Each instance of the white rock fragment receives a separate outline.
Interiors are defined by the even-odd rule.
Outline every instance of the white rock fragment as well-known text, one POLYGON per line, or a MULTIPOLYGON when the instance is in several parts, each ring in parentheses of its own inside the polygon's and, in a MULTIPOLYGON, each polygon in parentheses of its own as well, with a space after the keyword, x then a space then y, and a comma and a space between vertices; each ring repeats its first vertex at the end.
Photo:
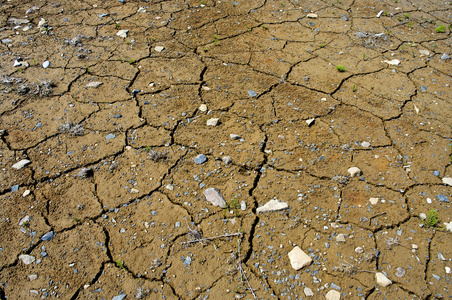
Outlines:
POLYGON ((376 205, 379 201, 379 198, 370 198, 369 201, 372 205, 376 205))
POLYGON ((419 108, 413 103, 415 111, 416 111, 416 114, 419 114, 419 108))
POLYGON ((211 202, 214 206, 217 206, 221 208, 225 208, 226 206, 226 202, 223 197, 220 191, 216 188, 209 188, 204 191, 205 198, 206 196, 207 201, 211 202))
POLYGON ((319 16, 318 15, 314 13, 310 13, 306 15, 308 16, 306 17, 315 19, 319 16))
POLYGON ((135 193, 139 193, 139 190, 135 188, 132 188, 130 191, 130 193, 137 194, 135 193))
POLYGON ((262 213, 276 211, 285 210, 283 209, 288 209, 288 203, 279 201, 280 200, 273 199, 269 201, 264 205, 262 206, 257 208, 256 212, 258 213, 256 214, 262 213))
POLYGON ((219 120, 221 119, 218 118, 214 118, 207 120, 207 126, 214 126, 214 127, 218 125, 219 124, 219 120))
POLYGON ((171 191, 175 190, 174 189, 174 185, 170 184, 168 184, 164 187, 167 189, 171 191))
POLYGON ((449 274, 451 273, 451 268, 446 266, 445 269, 446 273, 449 274))
POLYGON ((84 87, 90 88, 88 87, 96 88, 103 84, 103 82, 93 81, 95 82, 91 82, 89 83, 84 87))
POLYGON ((315 118, 311 118, 307 120, 306 119, 306 123, 307 123, 309 127, 313 125, 315 121, 315 118))
POLYGON ((230 134, 230 138, 234 140, 238 140, 242 137, 240 135, 234 134, 230 134))
POLYGON ((137 11, 137 13, 146 13, 146 9, 144 7, 140 7, 137 11))
POLYGON ((42 26, 46 24, 46 23, 45 19, 41 18, 39 22, 38 23, 37 28, 39 28, 44 27, 42 26))
POLYGON ((223 162, 227 165, 228 165, 232 162, 232 158, 229 156, 224 156, 222 159, 223 162))
POLYGON ((445 185, 446 184, 450 186, 452 186, 452 178, 448 177, 444 177, 443 179, 442 177, 442 181, 445 185))
POLYGON ((33 275, 29 275, 28 277, 30 281, 36 280, 38 277, 36 274, 31 274, 33 275))
POLYGON ((24 217, 19 221, 19 226, 22 226, 24 223, 29 222, 29 217, 28 215, 24 217))
POLYGON ((423 55, 428 56, 430 55, 430 52, 427 50, 422 49, 418 51, 420 52, 419 53, 423 55))
POLYGON ((371 144, 369 142, 365 141, 361 143, 361 146, 365 148, 367 148, 371 146, 371 144))
POLYGON ((28 190, 25 190, 22 196, 25 198, 26 197, 29 195, 30 195, 31 191, 27 189, 28 190))
POLYGON ((364 252, 364 249, 361 247, 356 247, 355 250, 356 253, 360 253, 360 254, 364 252))
POLYGON ((383 62, 388 64, 390 65, 397 66, 401 63, 400 62, 398 59, 394 59, 389 61, 388 60, 384 60, 383 62))
POLYGON ((325 299, 330 300, 340 300, 340 294, 341 296, 340 292, 339 292, 335 290, 331 290, 325 295, 325 299))
POLYGON ((303 291, 306 297, 310 297, 314 296, 314 294, 312 290, 310 288, 306 287, 305 287, 303 291))
POLYGON ((341 233, 342 234, 338 234, 336 237, 336 241, 339 242, 345 243, 346 242, 345 235, 341 233))
POLYGON ((452 233, 452 222, 447 223, 445 222, 444 221, 444 225, 446 225, 446 230, 451 231, 452 233))
POLYGON ((205 104, 201 104, 199 108, 200 111, 202 112, 206 112, 207 110, 207 105, 205 104))
POLYGON ((380 11, 379 12, 376 16, 377 18, 381 18, 380 17, 383 13, 385 11, 382 10, 380 11))
POLYGON ((24 159, 14 164, 12 167, 13 168, 17 170, 19 170, 26 166, 27 165, 31 163, 31 161, 27 159, 24 159))
POLYGON ((23 254, 19 256, 19 259, 26 265, 28 265, 34 262, 35 261, 35 257, 33 256, 23 254))
POLYGON ((296 245, 288 254, 288 255, 292 268, 296 270, 299 270, 306 266, 310 265, 312 263, 312 259, 300 248, 296 245))
POLYGON ((387 278, 383 273, 379 272, 375 274, 376 280, 378 285, 385 287, 386 287, 392 284, 392 281, 387 278))
POLYGON ((166 48, 163 46, 156 46, 154 49, 155 51, 160 53, 161 52, 166 48))
POLYGON ((48 68, 50 66, 50 62, 48 61, 44 61, 44 63, 42 65, 43 68, 48 68))
POLYGON ((241 210, 244 211, 246 210, 246 202, 245 201, 241 201, 240 206, 241 210))
POLYGON ((361 175, 361 173, 362 173, 360 169, 356 167, 352 167, 348 169, 348 173, 349 173, 351 177, 353 177, 361 175))
POLYGON ((130 30, 123 29, 121 30, 120 30, 115 34, 118 36, 124 38, 126 38, 129 31, 130 30))
POLYGON ((420 213, 419 216, 421 219, 421 220, 425 220, 427 217, 428 216, 424 213, 420 213))

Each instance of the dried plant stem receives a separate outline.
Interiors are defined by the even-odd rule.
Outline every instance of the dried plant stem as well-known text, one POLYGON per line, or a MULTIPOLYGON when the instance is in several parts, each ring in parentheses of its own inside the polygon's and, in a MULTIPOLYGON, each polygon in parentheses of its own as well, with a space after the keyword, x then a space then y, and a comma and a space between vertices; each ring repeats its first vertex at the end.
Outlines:
POLYGON ((181 242, 182 245, 186 244, 190 244, 193 243, 206 241, 215 239, 219 238, 228 237, 237 236, 243 234, 240 232, 238 233, 228 234, 205 238, 197 239, 185 242, 181 242))
POLYGON ((255 294, 253 289, 250 284, 242 267, 241 261, 240 250, 240 238, 238 241, 238 249, 239 267, 241 275, 245 278, 245 279, 249 287, 249 289, 253 295, 255 300, 256 298, 257 300, 257 296, 255 294))

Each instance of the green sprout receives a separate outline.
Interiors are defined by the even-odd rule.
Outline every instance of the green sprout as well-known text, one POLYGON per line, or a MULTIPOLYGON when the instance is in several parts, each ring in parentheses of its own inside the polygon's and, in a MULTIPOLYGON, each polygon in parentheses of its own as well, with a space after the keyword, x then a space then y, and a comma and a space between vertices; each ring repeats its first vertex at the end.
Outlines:
POLYGON ((124 266, 124 262, 122 260, 118 259, 115 261, 116 266, 121 269, 122 269, 126 268, 124 266))
POLYGON ((266 30, 268 30, 268 27, 264 24, 262 24, 261 27, 266 30))
POLYGON ((387 32, 390 37, 392 34, 389 28, 387 32))
POLYGON ((90 68, 88 66, 86 69, 87 74, 88 73, 90 73, 90 68))
POLYGON ((446 30, 445 26, 442 24, 435 28, 435 31, 438 33, 444 33, 446 30))
POLYGON ((230 208, 228 204, 226 202, 226 205, 223 212, 223 218, 226 219, 227 214, 230 210, 230 208))
POLYGON ((365 60, 366 54, 364 52, 363 56, 363 60, 365 60))
POLYGON ((146 146, 145 149, 146 152, 150 152, 151 150, 151 146, 146 146))
POLYGON ((325 47, 325 43, 324 45, 323 43, 318 46, 321 48, 325 47))
POLYGON ((33 59, 33 64, 36 65, 37 65, 37 63, 36 59, 33 59))
POLYGON ((399 17, 398 20, 402 22, 404 19, 401 17, 399 17))
POLYGON ((207 4, 206 1, 200 1, 200 4, 205 5, 207 4))
POLYGON ((115 27, 118 28, 119 28, 120 24, 119 22, 116 22, 115 27))
POLYGON ((240 205, 237 200, 236 198, 233 198, 231 202, 231 205, 233 209, 235 209, 236 216, 239 217, 240 215, 240 210, 239 212, 240 206, 240 205))
POLYGON ((346 68, 342 65, 337 65, 335 68, 340 72, 345 72, 346 70, 346 68))
POLYGON ((407 13, 404 14, 405 18, 409 19, 410 17, 411 16, 407 13))
POLYGON ((134 59, 132 59, 128 62, 131 64, 133 64, 135 62, 134 59))
POLYGON ((153 36, 151 39, 152 41, 156 41, 156 40, 153 36))
POLYGON ((81 220, 78 218, 74 218, 73 222, 74 221, 76 223, 77 223, 81 220))
POLYGON ((352 87, 352 91, 355 92, 356 90, 356 85, 353 85, 352 87))
POLYGON ((30 226, 29 222, 25 221, 27 222, 23 222, 22 225, 25 227, 29 227, 30 226))
POLYGON ((214 46, 218 46, 217 45, 219 41, 217 38, 214 42, 214 46))
POLYGON ((413 23, 414 22, 410 21, 408 27, 411 28, 412 28, 413 23))
POLYGON ((433 227, 437 225, 439 221, 437 209, 430 209, 427 216, 423 221, 424 226, 429 227, 433 227))

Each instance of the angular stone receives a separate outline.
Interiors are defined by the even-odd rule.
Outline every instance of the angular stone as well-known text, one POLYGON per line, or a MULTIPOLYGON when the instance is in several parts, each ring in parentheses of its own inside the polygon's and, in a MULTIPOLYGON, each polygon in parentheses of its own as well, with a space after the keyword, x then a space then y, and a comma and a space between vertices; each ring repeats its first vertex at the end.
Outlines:
POLYGON ((103 84, 103 82, 99 82, 95 81, 96 82, 91 82, 86 85, 85 87, 91 87, 96 88, 101 85, 103 84))
POLYGON ((445 185, 446 184, 450 186, 452 186, 452 178, 448 177, 444 177, 443 179, 442 177, 442 181, 445 185))
POLYGON ((194 162, 197 164, 202 164, 207 161, 207 157, 203 154, 200 154, 194 158, 194 162))
POLYGON ((307 14, 307 17, 310 18, 316 19, 318 16, 319 15, 312 13, 307 14))
POLYGON ((219 120, 221 119, 218 118, 214 118, 207 120, 207 126, 214 126, 214 127, 218 125, 219 124, 219 120))
POLYGON ((336 241, 339 242, 345 243, 346 242, 345 235, 343 234, 338 234, 336 237, 336 241))
POLYGON ((392 281, 387 278, 383 273, 379 272, 375 274, 376 280, 378 285, 379 284, 381 286, 386 287, 392 284, 392 281))
POLYGON ((361 175, 361 173, 362 173, 360 169, 356 167, 352 167, 348 169, 348 173, 349 173, 351 177, 353 177, 361 175))
POLYGON ((31 161, 27 159, 24 159, 20 161, 13 165, 12 168, 16 169, 17 170, 21 169, 27 165, 31 163, 31 161))
POLYGON ((206 112, 207 110, 207 105, 205 104, 201 104, 199 108, 200 111, 202 112, 206 112))
POLYGON ((30 255, 22 254, 24 255, 20 255, 19 258, 25 265, 28 265, 34 262, 35 261, 35 257, 30 255))
POLYGON ((222 159, 223 162, 227 165, 228 165, 232 162, 232 158, 229 156, 224 156, 222 159))
POLYGON ((288 254, 288 255, 292 268, 296 270, 299 270, 306 266, 310 265, 312 263, 312 259, 300 248, 297 246, 291 250, 288 254))
POLYGON ((310 297, 314 296, 314 294, 312 290, 310 288, 306 287, 305 287, 303 291, 306 297, 310 297))
POLYGON ((257 208, 256 212, 258 213, 256 214, 274 211, 278 211, 282 210, 287 209, 289 208, 288 203, 279 201, 279 200, 272 199, 263 206, 257 208))
POLYGON ((226 202, 223 197, 220 191, 216 188, 209 188, 204 191, 205 198, 206 196, 207 201, 211 202, 214 206, 217 206, 221 208, 225 208, 226 206, 226 202))
POLYGON ((53 236, 54 238, 54 233, 55 232, 51 231, 47 233, 42 236, 41 239, 43 241, 48 241, 52 240, 53 236))
POLYGON ((46 61, 42 64, 43 68, 48 68, 50 66, 50 62, 48 61, 46 61))
POLYGON ((125 38, 127 37, 127 32, 128 34, 129 30, 122 29, 124 30, 120 30, 115 34, 120 37, 125 38))
POLYGON ((230 134, 230 138, 234 140, 238 140, 242 137, 240 135, 234 134, 230 134))
POLYGON ((156 46, 154 49, 155 51, 160 53, 162 51, 166 48, 162 46, 156 46))
POLYGON ((341 296, 340 292, 339 292, 335 290, 331 290, 325 295, 325 299, 330 300, 339 300, 340 298, 340 294, 341 296))
POLYGON ((379 199, 380 198, 370 198, 369 201, 372 205, 376 205, 378 203, 379 199))
POLYGON ((306 119, 306 123, 307 123, 309 127, 313 125, 314 125, 315 121, 315 118, 311 118, 307 120, 306 119))

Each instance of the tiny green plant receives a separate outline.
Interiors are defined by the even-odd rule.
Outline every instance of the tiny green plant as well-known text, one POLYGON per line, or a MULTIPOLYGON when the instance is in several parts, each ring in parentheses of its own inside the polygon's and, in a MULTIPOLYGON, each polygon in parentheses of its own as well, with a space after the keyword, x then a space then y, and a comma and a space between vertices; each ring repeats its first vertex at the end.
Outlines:
POLYGON ((264 24, 262 24, 261 27, 266 30, 269 28, 264 24))
POLYGON ((115 27, 118 28, 120 27, 120 23, 118 22, 116 22, 115 27))
POLYGON ((324 45, 323 43, 319 45, 320 48, 324 48, 325 47, 325 43, 324 45))
POLYGON ((398 3, 399 1, 400 0, 395 0, 395 3, 398 3))
POLYGON ((437 225, 439 221, 437 209, 430 209, 425 219, 423 219, 423 222, 424 226, 429 227, 433 227, 437 225))
POLYGON ((132 59, 128 62, 131 64, 133 64, 135 62, 134 59, 132 59))
POLYGON ((226 219, 227 214, 230 210, 230 208, 228 204, 226 202, 226 207, 224 209, 223 214, 223 218, 226 219))
POLYGON ((231 202, 231 205, 233 209, 235 209, 236 216, 239 217, 240 215, 240 210, 239 212, 240 206, 240 205, 237 200, 236 198, 233 198, 231 202))
POLYGON ((17 70, 21 73, 25 72, 24 71, 24 70, 20 68, 17 70))
POLYGON ((36 59, 33 59, 33 64, 36 65, 37 65, 37 63, 36 59))
POLYGON ((397 19, 402 22, 403 20, 404 22, 404 18, 400 17, 397 19))
POLYGON ((410 21, 408 27, 411 28, 412 28, 413 23, 414 22, 410 21))
POLYGON ((218 37, 215 33, 213 36, 214 39, 218 39, 218 37))
POLYGON ((365 60, 366 54, 364 52, 363 56, 363 60, 365 60))
POLYGON ((87 74, 88 73, 90 73, 90 68, 88 66, 86 69, 87 74))
POLYGON ((216 47, 219 41, 217 38, 214 42, 214 44, 216 47))
POLYGON ((124 269, 124 262, 122 260, 118 259, 115 261, 116 266, 119 268, 124 269))
POLYGON ((387 32, 390 37, 392 34, 389 28, 387 31, 387 32))
POLYGON ((207 4, 206 1, 200 1, 200 4, 205 5, 207 4))
POLYGON ((346 68, 342 65, 337 65, 335 68, 340 72, 345 72, 346 70, 346 68))
POLYGON ((153 36, 151 39, 152 41, 156 41, 156 40, 153 36))
POLYGON ((150 152, 151 150, 151 146, 146 146, 145 149, 146 152, 150 152))
POLYGON ((25 221, 27 222, 23 222, 22 225, 25 227, 29 227, 30 226, 29 222, 25 221))
POLYGON ((131 41, 126 41, 126 44, 131 44, 131 41))
POLYGON ((356 90, 356 85, 353 85, 352 87, 352 91, 355 92, 356 90))
POLYGON ((387 12, 385 10, 383 13, 384 16, 387 16, 387 12))
POLYGON ((435 28, 435 31, 438 33, 444 33, 446 30, 445 26, 442 24, 435 28))
POLYGON ((406 14, 405 12, 404 17, 408 19, 410 18, 410 15, 407 13, 406 14))

